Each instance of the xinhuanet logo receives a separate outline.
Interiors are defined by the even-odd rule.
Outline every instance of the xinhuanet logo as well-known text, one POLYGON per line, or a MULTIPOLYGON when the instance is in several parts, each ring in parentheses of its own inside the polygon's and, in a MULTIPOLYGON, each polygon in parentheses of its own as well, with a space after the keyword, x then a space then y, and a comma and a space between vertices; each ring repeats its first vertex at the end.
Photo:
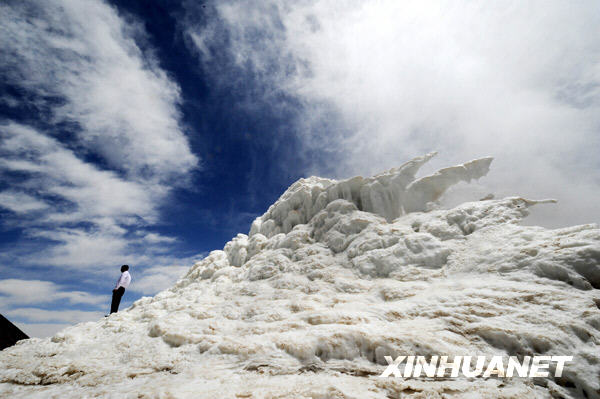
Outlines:
POLYGON ((556 377, 561 377, 566 363, 572 361, 573 356, 523 356, 521 360, 515 356, 506 357, 500 356, 493 356, 488 359, 486 356, 453 356, 450 362, 448 356, 431 356, 428 361, 426 356, 410 356, 398 356, 395 360, 390 356, 384 356, 389 365, 379 377, 389 377, 417 378, 422 376, 432 378, 457 377, 461 374, 467 378, 478 377, 488 378, 493 376, 502 377, 548 377, 552 368, 556 377))

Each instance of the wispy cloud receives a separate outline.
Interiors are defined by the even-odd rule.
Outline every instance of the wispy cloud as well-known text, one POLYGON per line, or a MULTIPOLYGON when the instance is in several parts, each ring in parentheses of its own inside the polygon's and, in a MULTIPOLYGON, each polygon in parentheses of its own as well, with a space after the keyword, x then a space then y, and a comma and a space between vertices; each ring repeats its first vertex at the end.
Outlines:
POLYGON ((10 84, 20 89, 21 98, 10 97, 10 107, 34 107, 44 119, 4 120, 0 126, 0 171, 11 187, 0 193, 0 207, 9 212, 6 219, 12 227, 24 229, 25 237, 44 241, 37 252, 20 261, 66 267, 76 265, 98 271, 97 267, 117 263, 124 258, 138 259, 172 243, 173 239, 144 229, 160 220, 159 209, 174 186, 185 184, 191 171, 197 167, 198 159, 192 152, 180 120, 179 105, 181 101, 178 86, 160 67, 151 50, 142 50, 140 43, 146 44, 143 26, 134 20, 124 18, 101 0, 52 0, 43 2, 11 2, 0 5, 0 70, 10 84), (145 241, 135 232, 140 230, 146 235, 145 241), (149 248, 141 247, 143 241, 149 248))
POLYGON ((53 302, 64 300, 71 304, 75 304, 98 305, 107 302, 105 296, 99 296, 81 291, 70 291, 50 281, 36 280, 8 279, 0 280, 0 308, 3 312, 7 312, 10 307, 16 304, 49 304, 53 302))
POLYGON ((595 34, 600 18, 595 2, 557 3, 507 1, 485 4, 469 2, 325 1, 270 1, 254 4, 236 0, 213 2, 210 11, 201 10, 188 3, 187 32, 201 59, 211 70, 228 71, 227 79, 218 80, 248 92, 274 109, 282 104, 282 93, 295 99, 299 111, 293 127, 308 152, 321 154, 311 173, 333 170, 336 175, 368 174, 394 166, 415 155, 440 149, 440 157, 431 167, 486 155, 496 156, 495 166, 481 188, 502 195, 520 194, 535 197, 558 197, 560 205, 546 208, 537 221, 550 226, 600 220, 600 211, 592 199, 600 196, 598 154, 600 150, 600 38, 595 34), (211 18, 197 16, 209 12, 211 18))
POLYGON ((196 166, 197 159, 190 150, 187 139, 180 124, 178 106, 180 99, 179 88, 160 67, 152 53, 142 52, 135 39, 145 37, 143 27, 135 21, 123 19, 112 7, 99 0, 51 0, 42 2, 14 2, 2 5, 1 45, 3 55, 0 68, 9 80, 32 92, 38 102, 48 101, 54 121, 72 121, 81 128, 73 130, 83 147, 102 157, 110 167, 123 172, 135 179, 152 179, 161 181, 188 171, 196 166), (60 101, 51 102, 46 99, 51 96, 59 97, 60 101))
POLYGON ((7 312, 7 315, 12 318, 18 318, 27 320, 28 322, 39 323, 45 322, 66 323, 75 323, 89 321, 95 321, 103 316, 103 312, 71 311, 62 311, 48 310, 36 308, 16 308, 7 312))
POLYGON ((22 214, 42 210, 48 208, 48 204, 34 197, 22 192, 11 190, 0 192, 0 206, 9 210, 17 214, 22 214))
POLYGON ((92 164, 79 159, 72 150, 68 149, 56 139, 47 136, 29 127, 13 123, 0 127, 1 140, 0 147, 3 157, 0 167, 8 172, 30 172, 29 176, 21 181, 19 185, 23 188, 49 198, 58 197, 66 201, 65 207, 52 207, 46 216, 47 222, 66 222, 89 221, 109 217, 117 222, 126 222, 133 217, 150 220, 157 218, 153 199, 164 194, 166 187, 149 187, 142 182, 126 180, 113 171, 100 169, 92 164))

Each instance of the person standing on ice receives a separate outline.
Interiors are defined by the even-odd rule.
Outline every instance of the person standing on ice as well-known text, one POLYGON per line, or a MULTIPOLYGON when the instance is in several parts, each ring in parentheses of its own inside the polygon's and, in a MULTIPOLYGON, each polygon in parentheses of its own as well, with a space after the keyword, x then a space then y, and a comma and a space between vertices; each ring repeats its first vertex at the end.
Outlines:
POLYGON ((121 274, 113 291, 112 298, 111 309, 110 314, 118 312, 119 305, 126 288, 128 287, 131 281, 131 276, 129 272, 129 266, 124 264, 121 268, 121 274))

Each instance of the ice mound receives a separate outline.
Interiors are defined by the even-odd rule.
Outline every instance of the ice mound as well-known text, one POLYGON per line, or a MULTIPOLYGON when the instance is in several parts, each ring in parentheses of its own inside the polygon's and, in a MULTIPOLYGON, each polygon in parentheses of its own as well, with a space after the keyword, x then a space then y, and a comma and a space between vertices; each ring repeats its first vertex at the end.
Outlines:
POLYGON ((435 154, 428 154, 378 176, 338 181, 313 177, 295 182, 264 215, 255 220, 248 235, 241 234, 194 266, 173 288, 137 301, 131 308, 103 320, 71 327, 51 338, 26 340, 0 353, 0 397, 17 397, 254 398, 517 398, 547 397, 600 398, 600 231, 595 224, 552 230, 518 224, 538 202, 517 197, 470 202, 445 211, 434 204, 451 184, 478 178, 488 173, 491 157, 440 170, 431 176, 415 179, 418 168, 435 154), (573 355, 561 378, 465 378, 429 379, 379 378, 387 363, 383 357, 402 355, 573 355))
POLYGON ((451 186, 461 181, 469 181, 486 175, 493 158, 488 157, 476 160, 460 165, 443 169, 430 176, 415 180, 415 175, 423 164, 437 154, 433 152, 416 158, 399 167, 369 178, 359 176, 341 181, 313 177, 296 181, 268 210, 264 215, 253 222, 249 236, 260 233, 269 238, 278 233, 289 233, 295 225, 307 223, 330 203, 338 199, 343 199, 355 205, 358 210, 376 214, 384 218, 389 222, 406 213, 426 210, 427 206, 435 201, 451 186))

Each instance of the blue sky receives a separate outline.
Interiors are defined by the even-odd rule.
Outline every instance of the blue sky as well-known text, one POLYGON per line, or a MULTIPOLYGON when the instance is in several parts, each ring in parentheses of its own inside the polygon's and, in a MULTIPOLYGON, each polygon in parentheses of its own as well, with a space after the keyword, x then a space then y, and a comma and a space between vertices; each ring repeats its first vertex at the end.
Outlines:
POLYGON ((474 185, 457 187, 445 200, 450 203, 492 194, 559 198, 559 204, 535 210, 530 222, 550 227, 600 221, 597 199, 600 193, 600 34, 600 10, 595 2, 562 3, 507 1, 484 5, 470 2, 322 1, 137 1, 71 0, 27 1, 8 0, 0 8, 0 311, 31 335, 44 336, 76 322, 96 319, 106 313, 120 264, 132 265, 133 284, 124 297, 124 305, 168 287, 193 263, 243 231, 296 179, 313 174, 336 178, 376 173, 434 149, 441 152, 429 169, 488 155, 496 157, 489 176, 474 185))

